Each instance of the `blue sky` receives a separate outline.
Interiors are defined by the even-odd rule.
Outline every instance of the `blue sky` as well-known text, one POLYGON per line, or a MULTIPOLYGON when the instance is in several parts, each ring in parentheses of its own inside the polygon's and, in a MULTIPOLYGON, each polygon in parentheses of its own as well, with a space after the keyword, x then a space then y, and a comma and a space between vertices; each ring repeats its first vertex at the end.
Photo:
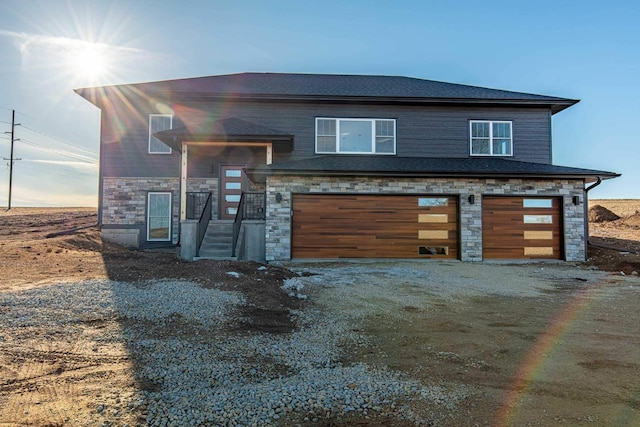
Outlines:
MULTIPOLYGON (((0 121, 0 158, 9 158, 9 125, 12 109, 17 110, 16 142, 14 176, 13 205, 95 206, 97 202, 97 155, 99 143, 99 111, 74 93, 73 88, 96 85, 127 83, 251 71, 399 75, 580 99, 580 103, 554 116, 553 123, 554 164, 622 172, 622 178, 606 181, 591 192, 591 198, 640 198, 639 136, 635 128, 640 120, 640 1, 522 1, 297 1, 55 1, 3 0, 0 4, 0 121)), ((3 159, 0 163, 0 206, 6 206, 8 187, 8 162, 3 159)))

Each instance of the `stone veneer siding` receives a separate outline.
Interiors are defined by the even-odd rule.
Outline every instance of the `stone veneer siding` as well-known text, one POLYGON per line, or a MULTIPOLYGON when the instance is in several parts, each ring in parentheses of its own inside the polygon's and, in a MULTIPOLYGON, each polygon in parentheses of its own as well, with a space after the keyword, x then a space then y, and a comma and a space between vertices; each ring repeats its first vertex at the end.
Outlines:
POLYGON ((177 244, 179 237, 180 197, 180 180, 176 178, 157 178, 105 177, 103 181, 102 223, 112 229, 114 225, 124 225, 123 229, 129 229, 136 225, 140 226, 143 234, 139 237, 142 243, 146 242, 147 193, 152 192, 172 192, 172 243, 177 244))
POLYGON ((584 240, 585 222, 583 206, 583 180, 533 180, 511 179, 382 178, 352 177, 271 176, 267 178, 266 261, 286 261, 291 259, 291 207, 292 193, 351 193, 461 195, 459 203, 460 215, 460 252, 462 261, 482 261, 482 195, 547 196, 562 196, 563 200, 565 260, 570 261, 585 261, 585 247, 584 240), (577 206, 572 201, 572 196, 580 196, 581 204, 577 206), (475 194, 475 204, 469 204, 467 195, 475 194), (281 202, 276 202, 276 192, 283 196, 281 202))

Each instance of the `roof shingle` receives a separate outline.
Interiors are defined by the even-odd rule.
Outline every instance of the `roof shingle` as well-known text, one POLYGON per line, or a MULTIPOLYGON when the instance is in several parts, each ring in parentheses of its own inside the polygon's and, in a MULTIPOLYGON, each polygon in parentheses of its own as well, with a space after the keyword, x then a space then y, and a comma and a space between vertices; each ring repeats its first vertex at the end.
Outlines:
POLYGON ((550 105, 554 113, 574 104, 579 101, 564 98, 459 84, 400 76, 317 74, 269 73, 240 73, 132 84, 80 89, 76 91, 87 99, 95 99, 95 95, 107 93, 112 90, 165 97, 196 96, 222 96, 252 98, 353 98, 364 99, 379 98, 388 100, 425 101, 487 101, 511 103, 530 103, 550 105))
POLYGON ((325 155, 300 160, 278 163, 268 166, 262 166, 246 171, 255 177, 267 175, 342 175, 375 176, 460 177, 555 178, 582 178, 590 180, 600 177, 604 179, 613 178, 620 175, 612 172, 519 161, 495 157, 445 158, 378 156, 365 156, 325 155))

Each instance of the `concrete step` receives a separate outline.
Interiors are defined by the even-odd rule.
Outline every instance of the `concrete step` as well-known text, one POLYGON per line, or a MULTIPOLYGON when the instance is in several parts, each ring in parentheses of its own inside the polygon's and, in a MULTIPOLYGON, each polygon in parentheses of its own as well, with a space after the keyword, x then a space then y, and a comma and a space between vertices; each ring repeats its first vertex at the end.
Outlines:
POLYGON ((199 252, 199 259, 230 259, 232 251, 233 223, 231 222, 211 221, 209 224, 199 252))
POLYGON ((205 238, 202 243, 202 245, 208 245, 206 246, 215 245, 227 245, 231 246, 232 240, 231 236, 228 237, 220 238, 208 238, 210 239, 205 238))
POLYGON ((231 251, 203 251, 201 250, 198 258, 205 259, 231 259, 231 251))

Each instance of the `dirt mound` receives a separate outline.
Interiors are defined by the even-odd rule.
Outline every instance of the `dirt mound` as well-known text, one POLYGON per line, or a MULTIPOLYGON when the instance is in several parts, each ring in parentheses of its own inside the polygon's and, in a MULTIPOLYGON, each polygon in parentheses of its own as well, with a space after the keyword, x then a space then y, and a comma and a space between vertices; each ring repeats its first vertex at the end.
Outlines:
POLYGON ((640 226, 640 213, 636 211, 636 214, 632 215, 624 220, 624 224, 626 225, 633 226, 637 227, 640 226))
POLYGON ((600 205, 595 205, 589 209, 588 218, 590 222, 595 223, 607 222, 614 221, 620 219, 620 217, 611 211, 607 209, 600 205))

